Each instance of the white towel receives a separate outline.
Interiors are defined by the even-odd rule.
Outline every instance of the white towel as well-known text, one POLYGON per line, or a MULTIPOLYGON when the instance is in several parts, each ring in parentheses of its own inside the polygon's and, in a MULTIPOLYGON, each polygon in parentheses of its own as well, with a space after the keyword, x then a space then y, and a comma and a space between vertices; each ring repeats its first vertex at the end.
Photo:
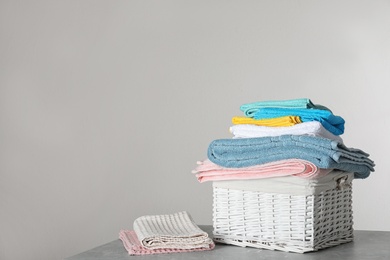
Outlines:
POLYGON ((213 242, 208 236, 207 232, 200 229, 194 222, 191 217, 186 211, 176 213, 167 215, 152 215, 139 217, 134 222, 133 227, 139 240, 144 247, 150 249, 165 249, 172 248, 179 249, 210 248, 210 246, 213 242))
POLYGON ((235 136, 232 138, 249 138, 271 136, 275 136, 291 134, 292 135, 306 135, 313 136, 322 137, 341 142, 343 142, 342 138, 333 134, 324 128, 320 122, 316 121, 312 121, 310 122, 306 122, 287 127, 273 127, 261 126, 246 124, 242 124, 231 126, 229 130, 235 136))
POLYGON ((297 195, 311 195, 318 194, 325 191, 333 189, 337 187, 342 189, 342 188, 351 184, 354 174, 347 172, 336 170, 334 170, 324 176, 317 179, 303 179, 298 177, 292 176, 277 177, 273 178, 250 180, 241 180, 217 181, 213 182, 213 187, 236 190, 255 191, 267 193, 273 193, 297 195))

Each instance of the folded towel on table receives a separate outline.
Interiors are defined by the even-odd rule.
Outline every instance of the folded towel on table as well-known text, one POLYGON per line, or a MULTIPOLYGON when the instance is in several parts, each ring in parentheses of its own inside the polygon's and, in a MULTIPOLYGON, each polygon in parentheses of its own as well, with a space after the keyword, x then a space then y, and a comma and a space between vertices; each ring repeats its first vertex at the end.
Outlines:
POLYGON ((370 155, 359 149, 349 148, 342 143, 325 138, 302 135, 281 135, 283 136, 251 138, 225 139, 213 140, 208 147, 208 159, 218 165, 230 168, 238 168, 251 166, 286 159, 300 159, 312 162, 319 168, 330 169, 337 169, 355 173, 355 178, 367 178, 372 170, 373 173, 375 164, 372 160, 367 157, 370 155))
POLYGON ((293 176, 278 177, 265 179, 251 180, 252 181, 244 180, 230 180, 213 182, 213 187, 235 190, 255 191, 259 192, 284 194, 295 195, 311 195, 318 194, 325 191, 337 188, 341 189, 347 186, 350 186, 353 179, 353 173, 336 170, 334 170, 323 176, 315 179, 304 179, 293 176))
POLYGON ((235 136, 232 138, 250 138, 257 137, 276 136, 289 134, 296 135, 306 135, 322 137, 341 142, 343 142, 342 138, 331 133, 323 127, 321 123, 317 121, 311 121, 298 124, 288 127, 275 127, 259 126, 247 124, 243 124, 231 126, 229 130, 235 136))
POLYGON ((133 227, 142 246, 148 249, 210 249, 210 247, 213 242, 208 236, 207 232, 200 229, 194 222, 189 214, 185 211, 167 215, 151 215, 139 217, 134 222, 133 227))
POLYGON ((240 106, 240 110, 244 112, 247 117, 253 117, 254 114, 258 109, 267 107, 288 108, 311 108, 329 110, 327 107, 320 105, 315 105, 310 99, 306 98, 299 98, 301 99, 281 100, 262 101, 244 104, 240 106))
POLYGON ((208 250, 214 249, 215 245, 213 242, 208 245, 208 248, 204 248, 182 249, 171 248, 163 249, 149 249, 142 246, 137 236, 135 231, 131 230, 121 230, 119 233, 119 239, 122 241, 125 248, 131 256, 132 255, 145 255, 156 254, 173 253, 188 252, 208 250))
POLYGON ((276 118, 266 119, 261 119, 259 120, 251 118, 245 117, 241 117, 237 116, 232 118, 232 123, 236 125, 237 124, 249 124, 262 126, 277 127, 283 127, 290 126, 301 123, 302 122, 298 116, 285 116, 276 118))
POLYGON ((237 168, 228 168, 220 166, 207 159, 198 163, 198 166, 192 171, 195 175, 200 183, 211 181, 232 180, 255 179, 260 179, 294 175, 295 176, 307 179, 319 178, 333 170, 330 169, 321 169, 312 163, 308 161, 296 159, 290 159, 271 162, 247 167, 237 168))
POLYGON ((302 122, 315 121, 320 121, 324 128, 325 128, 333 134, 336 135, 340 135, 344 133, 344 127, 345 121, 342 117, 334 115, 331 111, 326 110, 314 109, 302 109, 268 108, 262 108, 257 111, 254 115, 254 119, 269 119, 281 117, 286 116, 299 116, 302 122))

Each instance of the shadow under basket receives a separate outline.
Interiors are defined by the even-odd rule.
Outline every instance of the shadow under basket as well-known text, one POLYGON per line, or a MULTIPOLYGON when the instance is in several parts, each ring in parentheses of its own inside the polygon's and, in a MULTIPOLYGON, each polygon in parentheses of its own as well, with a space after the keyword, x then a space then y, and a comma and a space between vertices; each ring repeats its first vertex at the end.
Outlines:
POLYGON ((215 242, 240 246, 300 253, 315 251, 353 241, 352 194, 352 185, 343 186, 311 195, 294 195, 230 189, 213 186, 213 233, 215 242))

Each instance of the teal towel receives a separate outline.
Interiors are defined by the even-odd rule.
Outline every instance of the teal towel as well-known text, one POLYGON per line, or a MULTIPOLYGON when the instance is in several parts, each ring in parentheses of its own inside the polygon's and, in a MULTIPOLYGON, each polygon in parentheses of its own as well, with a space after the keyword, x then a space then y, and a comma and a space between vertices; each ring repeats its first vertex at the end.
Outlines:
POLYGON ((310 99, 306 98, 298 98, 300 99, 280 100, 262 101, 244 104, 240 106, 240 110, 245 113, 246 117, 253 117, 254 114, 261 108, 269 107, 286 108, 310 108, 327 110, 331 111, 326 107, 321 105, 315 105, 310 99))
POLYGON ((227 139, 219 139, 211 142, 208 149, 208 156, 209 160, 222 167, 233 168, 247 167, 285 159, 300 159, 310 161, 320 168, 329 169, 336 169, 349 172, 353 172, 356 178, 367 178, 374 169, 375 163, 370 159, 368 154, 359 149, 346 147, 343 143, 321 137, 289 135, 280 135, 282 136, 253 138, 227 139))
POLYGON ((344 133, 344 127, 345 121, 342 117, 334 115, 331 111, 327 110, 313 109, 297 109, 291 108, 293 109, 285 108, 260 108, 254 115, 254 119, 267 119, 280 117, 285 116, 299 116, 302 122, 319 121, 323 126, 326 129, 335 135, 340 135, 344 133))

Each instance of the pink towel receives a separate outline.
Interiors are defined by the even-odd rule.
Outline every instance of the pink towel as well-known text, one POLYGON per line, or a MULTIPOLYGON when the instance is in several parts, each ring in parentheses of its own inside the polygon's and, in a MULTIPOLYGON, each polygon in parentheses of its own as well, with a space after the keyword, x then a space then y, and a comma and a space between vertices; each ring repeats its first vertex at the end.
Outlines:
POLYGON ((211 241, 208 248, 204 248, 184 249, 177 249, 173 248, 167 249, 148 249, 142 246, 138 239, 136 234, 135 231, 129 230, 121 230, 119 233, 119 239, 122 241, 125 248, 131 256, 132 255, 139 255, 160 254, 169 253, 188 252, 199 251, 210 250, 214 248, 215 246, 214 242, 211 241))
POLYGON ((225 168, 213 163, 208 158, 206 160, 199 162, 195 170, 192 171, 200 182, 212 181, 229 180, 258 179, 294 175, 302 178, 311 179, 323 176, 330 172, 333 169, 321 169, 312 163, 308 161, 297 159, 291 159, 281 160, 263 164, 248 167, 238 168, 225 168))

